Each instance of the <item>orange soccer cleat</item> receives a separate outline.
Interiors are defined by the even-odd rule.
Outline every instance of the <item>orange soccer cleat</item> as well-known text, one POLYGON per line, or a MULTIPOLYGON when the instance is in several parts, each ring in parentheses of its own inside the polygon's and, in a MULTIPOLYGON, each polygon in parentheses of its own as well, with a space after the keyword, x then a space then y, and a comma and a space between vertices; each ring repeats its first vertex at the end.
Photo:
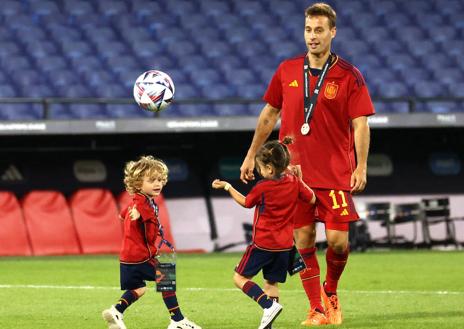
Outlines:
POLYGON ((319 312, 314 309, 311 309, 308 314, 307 319, 302 322, 301 325, 306 326, 312 326, 325 325, 329 324, 329 323, 324 313, 319 312))
POLYGON ((338 324, 336 325, 342 324, 343 317, 341 307, 339 302, 338 297, 335 293, 329 297, 325 291, 324 288, 324 284, 321 288, 321 293, 324 304, 326 311, 326 317, 329 325, 330 324, 338 324))

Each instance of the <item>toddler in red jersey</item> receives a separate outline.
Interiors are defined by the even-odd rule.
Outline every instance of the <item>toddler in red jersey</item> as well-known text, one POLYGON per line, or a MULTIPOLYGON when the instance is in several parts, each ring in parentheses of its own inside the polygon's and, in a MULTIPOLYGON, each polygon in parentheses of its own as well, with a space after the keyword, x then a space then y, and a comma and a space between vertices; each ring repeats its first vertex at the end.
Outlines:
POLYGON ((269 328, 282 310, 282 306, 278 302, 279 293, 278 288, 278 282, 285 282, 290 259, 290 253, 293 247, 293 218, 298 199, 312 205, 315 201, 315 196, 313 192, 301 179, 287 171, 290 161, 290 156, 287 147, 293 140, 286 136, 282 143, 276 140, 265 143, 258 151, 255 160, 257 172, 264 178, 257 183, 246 197, 232 187, 230 183, 216 179, 212 184, 213 188, 226 190, 239 205, 248 208, 255 207, 252 242, 247 248, 240 262, 235 269, 234 284, 263 308, 263 315, 259 329, 269 328), (263 290, 251 279, 262 270, 265 281, 263 290))
MULTIPOLYGON (((123 221, 124 227, 123 240, 120 255, 120 276, 121 290, 125 290, 118 303, 103 311, 102 315, 107 324, 109 329, 126 329, 123 319, 123 313, 129 306, 146 293, 146 281, 156 281, 157 248, 155 242, 160 232, 160 226, 158 218, 158 207, 153 199, 160 194, 167 181, 168 169, 164 162, 151 156, 143 156, 136 161, 128 162, 125 167, 124 176, 124 182, 126 189, 132 196, 132 203, 122 211, 120 216, 123 221)), ((175 292, 162 292, 163 300, 171 316, 171 321, 167 329, 202 329, 182 315, 175 292)))

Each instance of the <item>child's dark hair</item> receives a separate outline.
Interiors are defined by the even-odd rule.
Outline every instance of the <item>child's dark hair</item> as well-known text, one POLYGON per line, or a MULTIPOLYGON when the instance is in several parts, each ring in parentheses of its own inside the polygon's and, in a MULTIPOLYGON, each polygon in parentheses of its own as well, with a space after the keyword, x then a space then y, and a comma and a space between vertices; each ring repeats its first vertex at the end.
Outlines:
POLYGON ((278 176, 285 171, 288 166, 290 162, 290 154, 288 150, 287 145, 293 144, 293 140, 290 136, 285 136, 282 141, 276 140, 269 141, 264 144, 258 151, 255 158, 259 161, 264 165, 270 164, 274 167, 275 171, 275 175, 278 176))

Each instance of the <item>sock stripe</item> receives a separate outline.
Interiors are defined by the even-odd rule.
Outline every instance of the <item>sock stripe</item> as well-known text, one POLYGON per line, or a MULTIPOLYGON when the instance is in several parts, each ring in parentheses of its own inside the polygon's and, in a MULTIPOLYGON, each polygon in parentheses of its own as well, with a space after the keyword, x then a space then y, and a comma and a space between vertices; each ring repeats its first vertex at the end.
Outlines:
POLYGON ((163 298, 167 298, 172 297, 177 295, 173 292, 163 292, 162 295, 163 298))
POLYGON ((306 278, 301 278, 301 281, 304 281, 312 279, 319 277, 320 277, 319 273, 318 275, 311 276, 306 278))
POLYGON ((128 301, 126 299, 122 298, 120 298, 119 301, 123 302, 127 305, 129 305, 128 301))
POLYGON ((167 310, 170 312, 171 312, 177 309, 179 309, 179 306, 174 307, 167 310))
POLYGON ((260 299, 264 296, 266 296, 266 294, 264 293, 260 295, 256 300, 256 302, 258 302, 259 304, 260 299))

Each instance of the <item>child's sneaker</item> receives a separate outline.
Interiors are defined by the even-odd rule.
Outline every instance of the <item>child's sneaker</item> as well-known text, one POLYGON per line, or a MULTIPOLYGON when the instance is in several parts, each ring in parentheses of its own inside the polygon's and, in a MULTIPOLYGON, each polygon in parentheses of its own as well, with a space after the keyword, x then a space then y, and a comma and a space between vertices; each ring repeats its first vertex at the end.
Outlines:
POLYGON ((258 329, 267 329, 271 326, 273 322, 278 316, 281 312, 283 308, 280 304, 274 301, 271 307, 268 308, 263 310, 263 315, 261 321, 261 323, 258 329))
POLYGON ((102 316, 105 321, 107 322, 108 326, 109 329, 126 329, 126 327, 123 321, 123 314, 118 311, 113 305, 111 308, 107 309, 102 312, 102 316))
POLYGON ((175 321, 171 319, 171 321, 167 329, 202 329, 202 328, 191 321, 184 317, 184 319, 180 321, 175 321))

